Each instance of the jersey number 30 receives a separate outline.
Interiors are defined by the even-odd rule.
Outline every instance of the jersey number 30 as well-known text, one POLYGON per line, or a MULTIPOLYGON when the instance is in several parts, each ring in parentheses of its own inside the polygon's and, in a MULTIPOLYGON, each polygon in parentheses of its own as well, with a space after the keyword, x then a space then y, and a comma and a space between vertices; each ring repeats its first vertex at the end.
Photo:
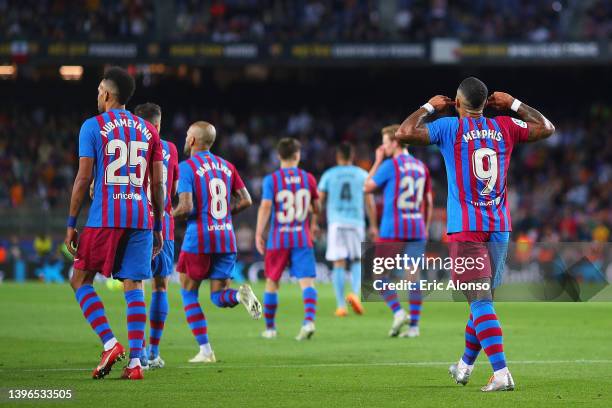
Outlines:
POLYGON ((277 221, 282 224, 290 223, 295 221, 302 222, 307 218, 311 197, 310 191, 307 189, 298 189, 295 193, 289 190, 282 190, 277 193, 275 199, 281 209, 277 213, 277 221))

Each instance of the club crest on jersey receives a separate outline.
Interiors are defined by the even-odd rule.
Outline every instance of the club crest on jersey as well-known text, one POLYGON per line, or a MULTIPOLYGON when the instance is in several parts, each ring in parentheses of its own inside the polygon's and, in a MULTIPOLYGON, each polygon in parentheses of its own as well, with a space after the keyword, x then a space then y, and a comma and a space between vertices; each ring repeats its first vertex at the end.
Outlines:
POLYGON ((519 119, 513 118, 510 119, 514 122, 514 123, 522 128, 527 128, 527 123, 519 119))

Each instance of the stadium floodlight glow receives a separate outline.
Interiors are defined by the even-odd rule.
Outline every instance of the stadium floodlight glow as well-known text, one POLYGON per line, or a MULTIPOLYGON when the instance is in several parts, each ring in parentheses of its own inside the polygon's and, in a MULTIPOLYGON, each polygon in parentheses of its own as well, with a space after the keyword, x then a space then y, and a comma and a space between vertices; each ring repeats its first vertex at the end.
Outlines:
POLYGON ((83 74, 84 70, 82 66, 61 66, 59 70, 60 76, 61 74, 62 79, 67 80, 80 80, 83 74))
POLYGON ((17 71, 16 66, 12 65, 0 65, 0 78, 4 79, 14 77, 17 71))

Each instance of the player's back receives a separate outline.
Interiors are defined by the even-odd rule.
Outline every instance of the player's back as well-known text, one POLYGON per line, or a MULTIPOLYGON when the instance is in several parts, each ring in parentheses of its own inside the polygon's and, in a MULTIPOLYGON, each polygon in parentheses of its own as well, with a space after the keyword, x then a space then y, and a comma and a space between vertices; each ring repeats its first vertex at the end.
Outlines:
POLYGON ((182 249, 187 252, 200 253, 221 253, 236 252, 236 240, 232 220, 230 203, 232 191, 236 189, 238 182, 243 187, 242 183, 233 164, 207 150, 195 154, 187 160, 180 163, 179 168, 180 175, 178 193, 192 192, 194 209, 187 222, 187 228, 182 249))
POLYGON ((445 161, 448 181, 448 199, 447 204, 448 232, 471 231, 511 231, 511 222, 506 197, 506 183, 509 164, 514 145, 527 140, 528 130, 526 122, 506 116, 499 116, 492 118, 462 118, 452 117, 442 118, 428 124, 431 142, 438 144, 445 161))
POLYGON ((311 204, 318 196, 315 178, 309 173, 297 167, 281 168, 270 174, 264 178, 262 199, 266 199, 272 202, 270 227, 267 244, 268 249, 312 247, 312 240, 308 223, 311 204))
POLYGON ((363 190, 365 181, 367 177, 367 172, 359 167, 352 165, 338 165, 327 170, 323 174, 319 183, 319 190, 327 194, 326 210, 327 220, 328 224, 336 223, 342 225, 361 226, 365 226, 364 194, 363 190))
POLYGON ((374 177, 374 182, 383 189, 384 200, 383 211, 380 228, 380 238, 394 240, 422 240, 426 238, 426 233, 424 211, 424 202, 425 194, 431 190, 429 170, 426 165, 420 160, 408 153, 403 153, 384 161, 374 177))
POLYGON ((149 229, 152 227, 146 190, 149 172, 153 157, 161 157, 159 137, 155 128, 143 119, 123 109, 114 109, 86 120, 82 126, 79 138, 79 157, 90 157, 94 159, 94 187, 93 200, 86 226, 91 227, 99 227, 149 229))

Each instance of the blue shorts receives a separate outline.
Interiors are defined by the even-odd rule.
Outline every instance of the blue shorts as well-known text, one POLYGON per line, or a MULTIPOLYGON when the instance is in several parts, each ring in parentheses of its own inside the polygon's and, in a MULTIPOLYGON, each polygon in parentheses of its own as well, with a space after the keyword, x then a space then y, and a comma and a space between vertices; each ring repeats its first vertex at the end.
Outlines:
POLYGON ((152 278, 151 263, 151 259, 153 247, 153 236, 150 230, 134 230, 126 230, 122 244, 118 246, 115 260, 117 264, 113 273, 113 278, 117 279, 146 280, 152 278))
POLYGON ((265 269, 265 276, 275 282, 279 281, 285 268, 289 266, 291 276, 298 279, 307 278, 316 278, 316 263, 313 248, 307 247, 302 248, 267 249, 264 257, 265 269))
POLYGON ((493 276, 492 281, 492 288, 494 289, 501 285, 503 278, 508 249, 508 244, 510 236, 510 232, 491 232, 488 248, 491 261, 492 272, 493 276))
POLYGON ((186 273, 191 279, 201 281, 207 279, 223 280, 230 279, 235 267, 237 257, 237 253, 213 253, 209 254, 197 253, 192 253, 181 250, 176 270, 180 273, 186 273))
POLYGON ((152 260, 151 265, 152 269, 152 273, 154 277, 162 277, 162 278, 170 276, 172 274, 174 267, 174 240, 165 240, 161 251, 159 255, 152 260))

